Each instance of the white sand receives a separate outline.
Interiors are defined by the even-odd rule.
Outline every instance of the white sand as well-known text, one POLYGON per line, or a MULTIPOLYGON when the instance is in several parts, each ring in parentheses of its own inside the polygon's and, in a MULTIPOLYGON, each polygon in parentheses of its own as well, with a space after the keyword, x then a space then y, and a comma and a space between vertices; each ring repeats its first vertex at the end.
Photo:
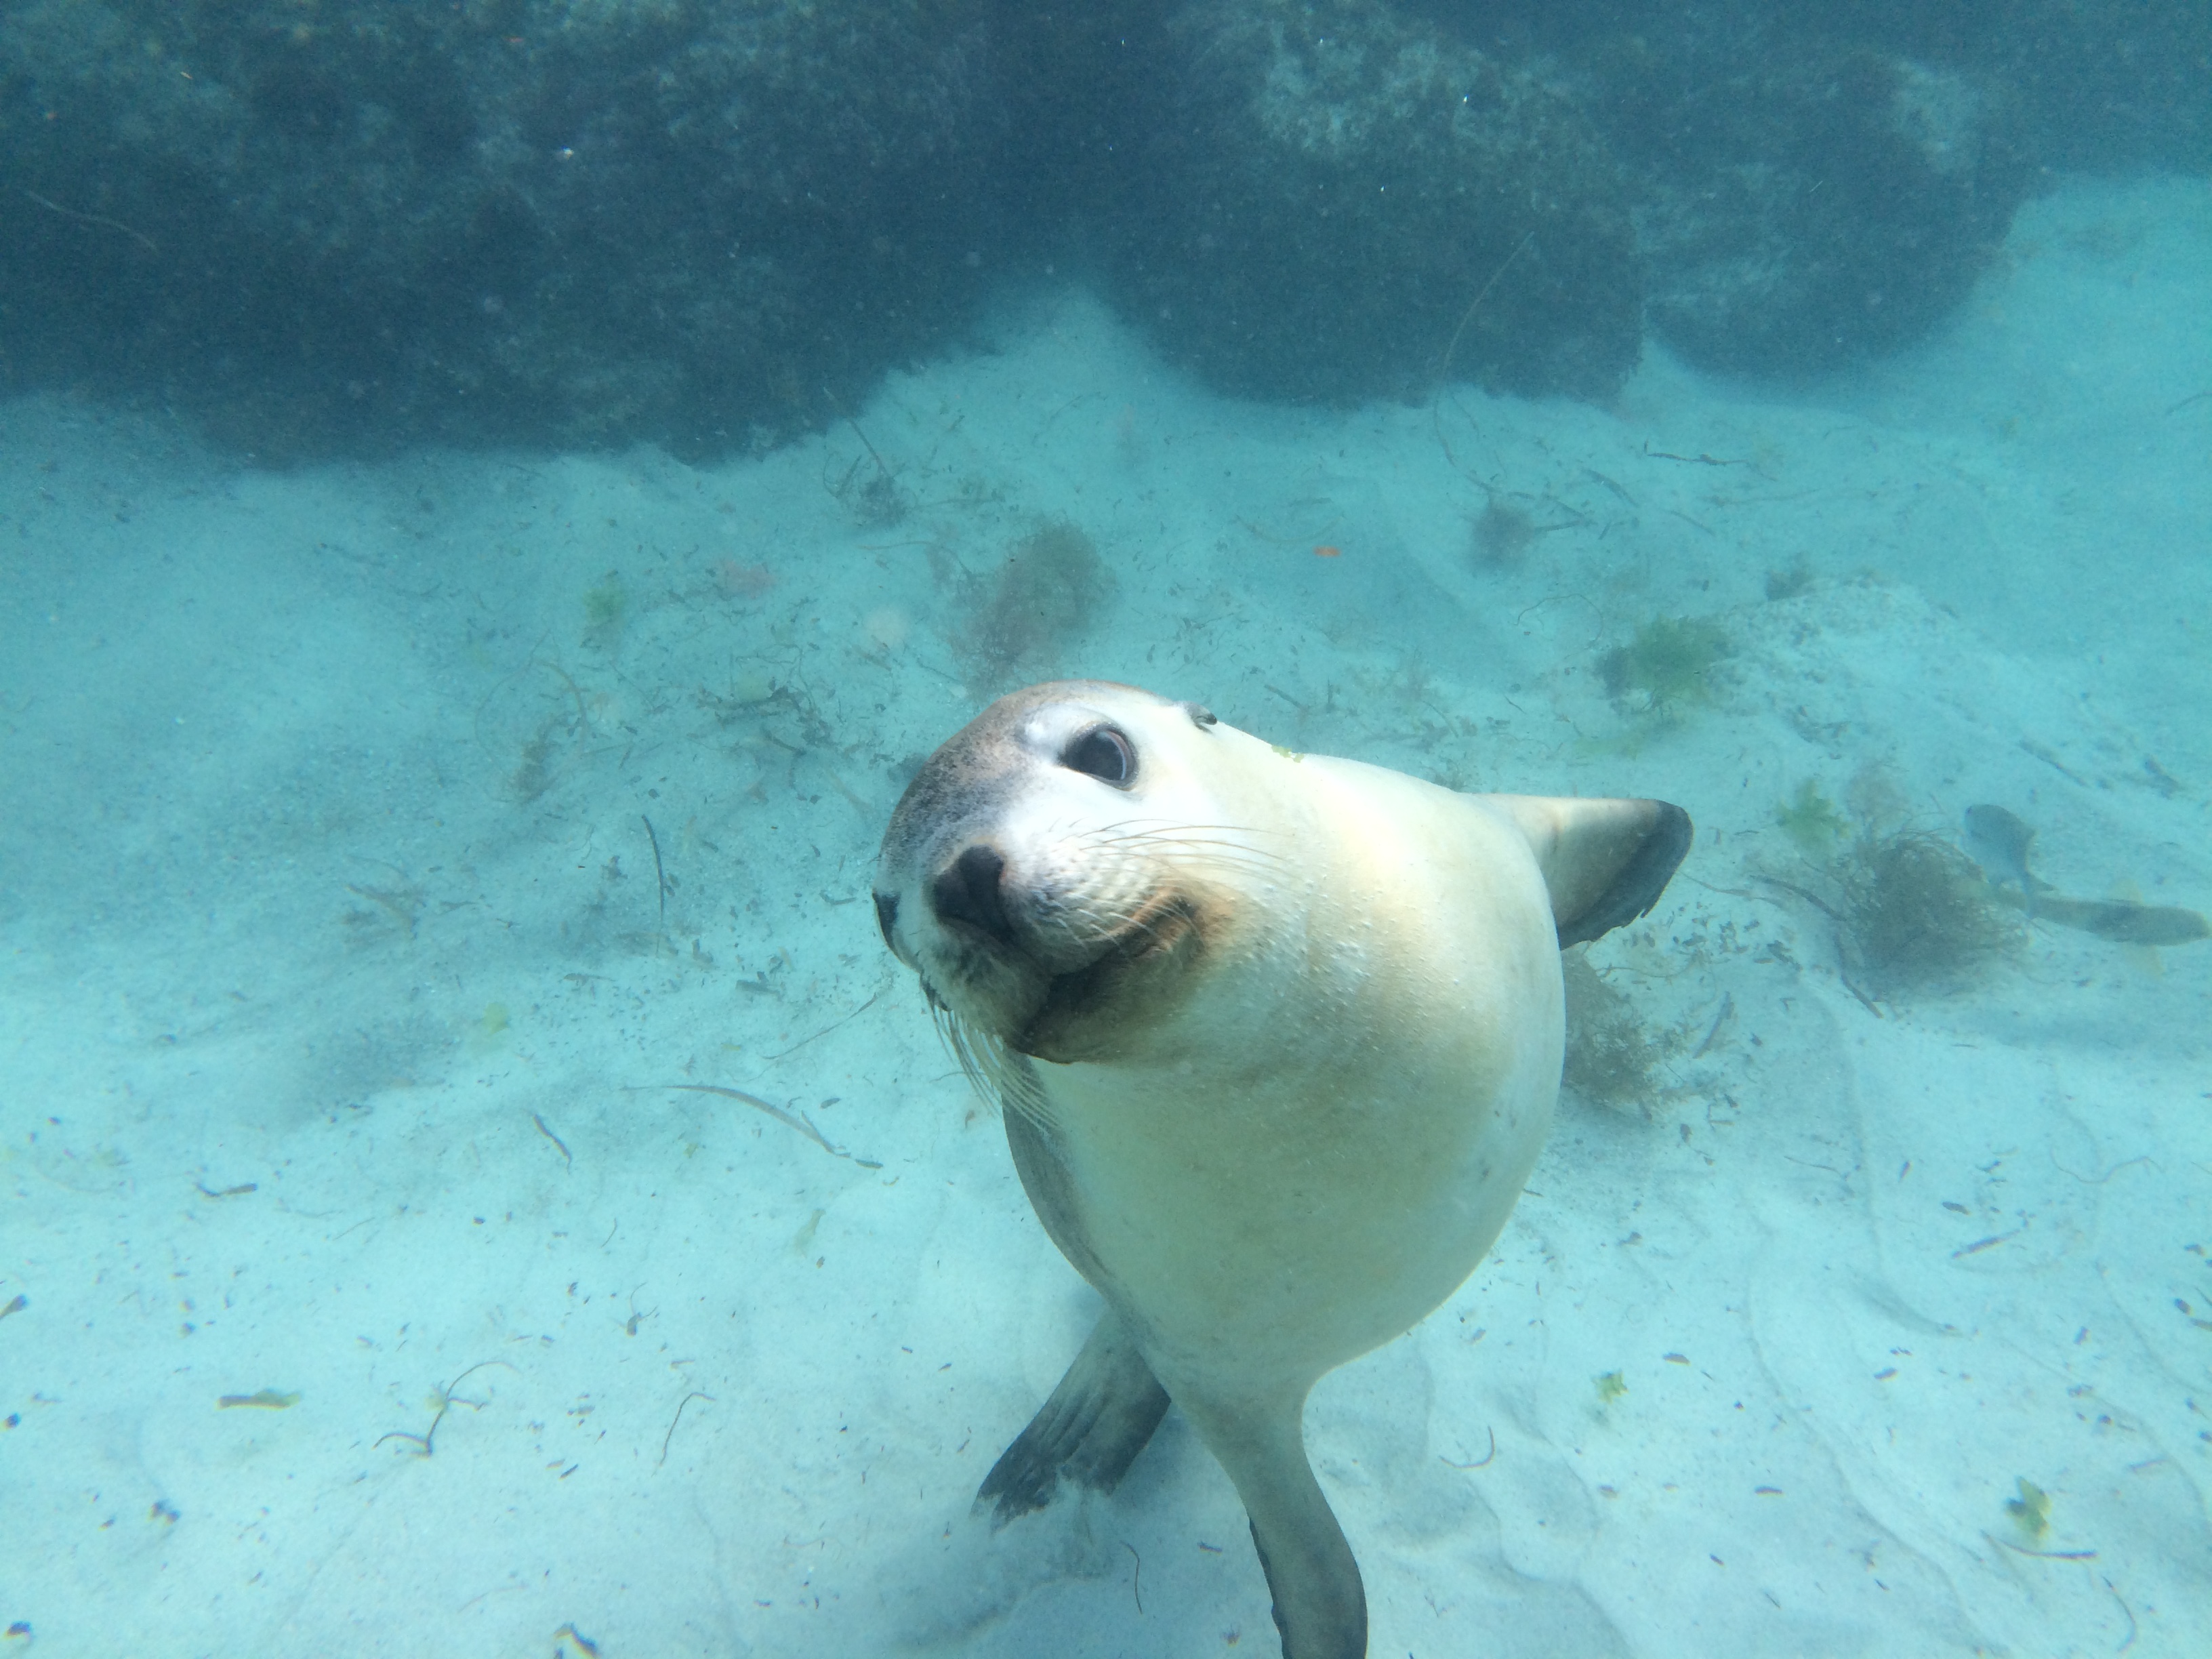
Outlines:
POLYGON ((871 529, 827 488, 868 465, 851 431, 702 472, 661 458, 447 456, 272 476, 208 459, 169 428, 50 398, 0 409, 0 1648, 62 1654, 872 1655, 925 1647, 997 1656, 1274 1652, 1264 1585, 1226 1479, 1173 1415, 1119 1493, 990 1533, 967 1513, 975 1483, 1060 1375, 1091 1313, 873 926, 867 875, 905 769, 970 714, 951 569, 988 574, 1026 527, 1063 514, 1093 535, 1117 582, 1089 634, 1037 667, 1143 683, 1277 739, 1490 789, 1666 795, 1696 816, 1698 848, 1659 912, 1591 955, 1655 1028, 1687 1031, 1642 1109, 1565 1099, 1550 1148, 1494 1257, 1425 1325, 1316 1389, 1308 1441, 1366 1576, 1377 1656, 2212 1652, 2211 945, 2142 957, 2048 927, 1973 988, 1862 1006, 1820 913, 1758 878, 1794 868, 1775 806, 1807 779, 1839 802, 1883 787, 1931 830, 1990 800, 2035 823, 2039 872, 2068 890, 2212 908, 2212 188, 2073 185, 2022 214, 2008 256, 1943 343, 1814 397, 1716 386, 1653 356, 1613 411, 1449 394, 1438 407, 1315 415, 1224 404, 1166 374, 1089 301, 1067 295, 1007 325, 1000 351, 896 378, 860 417, 915 507, 871 529), (1596 684, 1598 655, 1655 614, 1717 617, 1736 646, 1706 703, 1638 743, 1596 684), (1510 569, 1468 557, 1486 487, 1550 530, 1510 569), (844 1158, 735 1100, 655 1085, 748 1089, 808 1116, 844 1158), (614 574, 623 615, 587 638, 587 593, 614 574), (2023 1478, 2050 1495, 2040 1533, 2006 1510, 2023 1478), (1811 588, 1770 604, 1765 577, 1802 560, 1811 588), (725 593, 721 561, 775 578, 725 593), (289 1407, 218 1406, 270 1389, 289 1407))

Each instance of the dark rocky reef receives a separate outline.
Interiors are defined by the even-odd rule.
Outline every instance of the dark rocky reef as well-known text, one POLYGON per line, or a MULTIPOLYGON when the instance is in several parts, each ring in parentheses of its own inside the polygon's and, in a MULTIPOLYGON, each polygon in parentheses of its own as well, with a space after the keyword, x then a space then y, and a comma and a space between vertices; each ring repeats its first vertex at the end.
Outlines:
POLYGON ((1635 158, 1639 239, 1650 271, 1649 319, 1654 331, 1696 363, 1723 370, 1803 374, 1863 362, 1918 337, 1960 303, 2000 243, 2031 180, 2013 99, 1993 77, 1826 39, 1770 38, 1760 50, 1731 36, 1726 56, 1661 55, 1643 40, 1616 40, 1595 57, 1601 108, 1619 153, 1635 158))
POLYGON ((2055 168, 2157 168, 2200 172, 2212 167, 2212 9, 2201 0, 1825 0, 1814 6, 1774 0, 1397 0, 1402 12, 1508 62, 1548 64, 1553 71, 1576 77, 1608 43, 1633 42, 1656 59, 1746 69, 1785 58, 1797 38, 1860 47, 2002 86, 2034 162, 2055 168))
POLYGON ((1092 276, 1170 356, 1226 390, 1334 403, 1426 393, 1449 374, 1523 392, 1606 397, 1633 365, 1646 325, 1703 366, 1784 376, 1828 369, 1909 343, 1955 308, 2045 167, 2212 166, 2212 6, 2192 0, 1856 0, 1814 9, 1717 0, 1109 0, 1052 9, 999 0, 15 0, 0 32, 0 392, 54 386, 168 408, 264 458, 376 449, 425 440, 567 444, 656 441, 683 454, 769 443, 856 404, 884 369, 955 341, 999 283, 1046 266, 1092 276))
POLYGON ((1930 65, 1982 76, 2003 88, 2033 162, 2051 168, 2100 170, 2154 168, 2201 172, 2212 168, 2212 8, 2201 0, 1838 0, 1827 26, 1844 38, 1867 43, 1930 65))
POLYGON ((1703 367, 1783 378, 1829 371, 1909 344, 1953 312, 1996 249, 2020 202, 2056 168, 2212 166, 2212 8, 2194 0, 1845 0, 1813 8, 1762 0, 1401 0, 1411 15, 1506 60, 1540 66, 1592 115, 1632 178, 1652 332, 1703 367))
POLYGON ((1642 289, 1625 178, 1589 119, 1559 92, 1370 0, 1199 0, 1170 21, 1165 86, 1111 248, 1112 279, 1127 309, 1170 354, 1221 386, 1255 396, 1334 401, 1428 393, 1443 371, 1513 391, 1604 398, 1619 386, 1640 353, 1642 289))
POLYGON ((986 93, 981 9, 914 0, 800 8, 765 0, 618 4, 579 0, 499 0, 435 8, 331 0, 313 7, 220 0, 50 0, 13 7, 0 56, 0 364, 6 383, 69 381, 153 394, 204 413, 248 448, 303 450, 374 443, 376 434, 571 442, 655 437, 684 449, 732 446, 826 419, 825 382, 858 394, 887 363, 943 340, 972 306, 982 188, 1001 131, 986 93))

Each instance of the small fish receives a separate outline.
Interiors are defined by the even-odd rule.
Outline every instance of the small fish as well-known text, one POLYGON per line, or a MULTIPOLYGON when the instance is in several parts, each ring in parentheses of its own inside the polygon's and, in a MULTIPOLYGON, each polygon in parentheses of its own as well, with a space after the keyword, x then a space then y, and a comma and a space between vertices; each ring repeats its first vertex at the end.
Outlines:
POLYGON ((2036 894, 2048 890, 2048 884, 2033 877, 2027 864, 2036 831, 2019 817, 2000 805, 1983 804, 1969 806, 1965 812, 1966 848, 1993 886, 2017 888, 2025 902, 2021 907, 2033 917, 2036 894))
POLYGON ((298 1403, 302 1395, 298 1391, 283 1392, 272 1389, 265 1388, 252 1395, 226 1395, 219 1396, 218 1409, 252 1408, 278 1410, 287 1409, 298 1403))
POLYGON ((2027 863, 2035 830, 2002 806, 1984 804, 1970 806, 1965 813, 1966 849, 2007 903, 2016 904, 2027 916, 2118 943, 2148 947, 2174 946, 2212 937, 2212 926, 2201 913, 2177 907, 2154 906, 2127 899, 2086 900, 2061 895, 2031 872, 2027 863))

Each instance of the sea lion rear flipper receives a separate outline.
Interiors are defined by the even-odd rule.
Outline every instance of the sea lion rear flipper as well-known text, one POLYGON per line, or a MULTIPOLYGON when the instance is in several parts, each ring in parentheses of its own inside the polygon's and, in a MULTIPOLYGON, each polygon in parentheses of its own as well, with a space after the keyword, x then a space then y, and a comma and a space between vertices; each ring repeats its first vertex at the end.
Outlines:
POLYGON ((1647 913, 1656 902, 1689 849, 1694 829, 1687 814, 1679 806, 1655 799, 1593 799, 1493 795, 1480 798, 1511 817, 1526 836, 1550 892, 1561 948, 1595 939, 1647 913))
POLYGON ((1111 1491, 1157 1428, 1170 1401, 1115 1312, 1110 1308, 1103 1313, 1089 1340, 1043 1407, 1001 1455, 977 1492, 977 1506, 994 1499, 994 1529, 1049 1502, 1063 1475, 1097 1490, 1111 1491))
POLYGON ((1185 1401, 1186 1412, 1227 1472, 1244 1504, 1256 1551, 1269 1586, 1285 1659, 1363 1659, 1366 1652, 1366 1613, 1364 1588, 1357 1563, 1310 1465, 1302 1440, 1303 1394, 1286 1404, 1271 1407, 1221 1410, 1185 1401))

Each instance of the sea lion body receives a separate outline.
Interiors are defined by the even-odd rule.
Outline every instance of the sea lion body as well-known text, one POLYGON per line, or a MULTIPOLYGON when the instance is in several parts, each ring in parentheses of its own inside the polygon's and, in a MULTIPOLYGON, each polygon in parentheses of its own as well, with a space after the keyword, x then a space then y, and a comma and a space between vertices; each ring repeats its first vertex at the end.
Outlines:
POLYGON ((1267 832, 1251 835, 1252 859, 1206 945, 1206 969, 1182 1000, 1104 1063, 1035 1067, 1073 1186, 1083 1233, 1169 1392, 1295 1388, 1401 1333, 1453 1292, 1494 1241, 1542 1146, 1558 1083, 1563 1025, 1559 950, 1541 878, 1519 831, 1474 800, 1359 763, 1285 756, 1244 733, 1217 725, 1206 739, 1210 779, 1177 780, 1177 799, 1206 799, 1210 823, 1247 828, 1263 803, 1267 832))
POLYGON ((1346 1659, 1364 1650, 1364 1603, 1356 1565, 1304 1457, 1300 1422, 1305 1395, 1324 1372, 1403 1333, 1452 1293, 1497 1238, 1541 1147, 1559 1084, 1564 1034, 1559 946, 1648 909, 1687 846, 1687 818, 1663 804, 1467 796, 1358 762, 1291 754, 1219 722, 1203 709, 1127 688, 1080 681, 1037 687, 1002 700, 944 746, 914 780, 887 832, 876 893, 886 942, 916 970, 974 1075, 1003 1098, 1016 1166, 1047 1230, 1109 1308, 1068 1376, 984 1484, 1004 1518, 1047 1500, 1061 1475, 1110 1487, 1175 1399, 1226 1468, 1246 1504, 1291 1659, 1346 1659))

